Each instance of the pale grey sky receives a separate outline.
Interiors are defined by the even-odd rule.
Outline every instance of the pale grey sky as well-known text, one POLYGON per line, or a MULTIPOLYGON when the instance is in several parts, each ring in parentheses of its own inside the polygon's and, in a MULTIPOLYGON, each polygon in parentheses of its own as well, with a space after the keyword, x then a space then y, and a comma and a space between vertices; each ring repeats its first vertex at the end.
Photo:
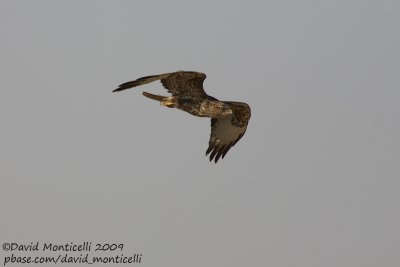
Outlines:
MULTIPOLYGON (((60 243, 85 241, 126 244, 125 256, 137 251, 143 254, 142 266, 216 266, 333 267, 400 266, 400 260, 400 169, 400 51, 400 4, 396 1, 175 1, 1 1, 0 6, 0 121, 1 125, 0 156, 0 242, 28 243, 34 241, 60 243), (210 120, 193 117, 180 111, 167 109, 142 96, 141 91, 166 94, 159 82, 118 94, 110 93, 118 84, 144 76, 183 69, 207 73, 205 88, 208 93, 219 99, 248 102, 252 109, 252 116, 246 135, 217 165, 210 163, 205 156, 210 130, 210 120)), ((1 261, 8 254, 0 250, 1 261)))

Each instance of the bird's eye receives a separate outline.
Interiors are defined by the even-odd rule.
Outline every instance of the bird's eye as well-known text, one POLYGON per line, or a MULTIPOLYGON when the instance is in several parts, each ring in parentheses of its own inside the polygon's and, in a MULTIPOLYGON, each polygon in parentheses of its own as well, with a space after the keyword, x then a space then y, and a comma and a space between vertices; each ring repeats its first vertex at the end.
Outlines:
POLYGON ((225 111, 226 109, 225 105, 224 107, 223 105, 221 108, 222 111, 225 111))

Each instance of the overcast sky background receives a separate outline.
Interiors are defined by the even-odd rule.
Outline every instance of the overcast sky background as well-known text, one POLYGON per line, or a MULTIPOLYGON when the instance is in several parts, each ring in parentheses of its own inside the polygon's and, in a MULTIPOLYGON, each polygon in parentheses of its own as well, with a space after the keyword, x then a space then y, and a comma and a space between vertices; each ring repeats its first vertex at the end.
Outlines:
POLYGON ((400 266, 400 169, 400 33, 400 5, 398 1, 178 1, 165 1, 1 1, 0 6, 0 175, 1 241, 24 243, 35 241, 59 243, 88 241, 125 244, 124 255, 143 253, 142 266, 333 266, 400 266), (159 82, 116 94, 110 93, 118 84, 144 76, 178 70, 193 70, 207 73, 206 92, 219 99, 248 102, 253 110, 247 133, 219 164, 210 163, 205 156, 210 130, 210 119, 197 118, 180 111, 165 108, 141 95, 142 90, 166 94, 159 82))

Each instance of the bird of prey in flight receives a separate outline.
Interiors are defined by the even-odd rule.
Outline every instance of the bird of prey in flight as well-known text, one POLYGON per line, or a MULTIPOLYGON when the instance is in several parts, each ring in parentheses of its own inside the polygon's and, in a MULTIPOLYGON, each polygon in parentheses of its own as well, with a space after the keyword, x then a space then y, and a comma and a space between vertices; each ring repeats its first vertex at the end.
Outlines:
POLYGON ((204 73, 189 71, 179 71, 175 72, 143 77, 136 80, 124 83, 112 92, 116 92, 160 80, 164 88, 166 88, 172 96, 164 96, 156 95, 143 91, 143 95, 149 98, 160 102, 161 105, 171 108, 177 108, 198 117, 207 117, 211 118, 211 132, 209 142, 209 146, 206 152, 206 156, 210 153, 210 161, 214 160, 216 164, 220 158, 225 156, 232 146, 233 146, 241 139, 245 132, 251 115, 251 110, 248 104, 240 102, 226 101, 220 101, 213 97, 206 94, 203 88, 203 83, 206 77, 204 73))

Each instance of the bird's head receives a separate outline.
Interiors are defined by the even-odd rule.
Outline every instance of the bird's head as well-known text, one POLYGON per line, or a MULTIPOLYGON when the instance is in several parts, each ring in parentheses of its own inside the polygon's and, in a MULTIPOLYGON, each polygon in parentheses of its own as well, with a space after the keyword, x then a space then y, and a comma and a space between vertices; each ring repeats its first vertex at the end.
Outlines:
POLYGON ((233 114, 233 112, 229 105, 222 102, 216 102, 215 115, 216 113, 217 117, 223 117, 228 116, 232 114, 233 114))
POLYGON ((225 103, 220 101, 210 100, 206 100, 201 103, 201 105, 199 111, 199 115, 204 117, 217 118, 222 118, 230 115, 234 113, 233 112, 229 105, 225 103))

